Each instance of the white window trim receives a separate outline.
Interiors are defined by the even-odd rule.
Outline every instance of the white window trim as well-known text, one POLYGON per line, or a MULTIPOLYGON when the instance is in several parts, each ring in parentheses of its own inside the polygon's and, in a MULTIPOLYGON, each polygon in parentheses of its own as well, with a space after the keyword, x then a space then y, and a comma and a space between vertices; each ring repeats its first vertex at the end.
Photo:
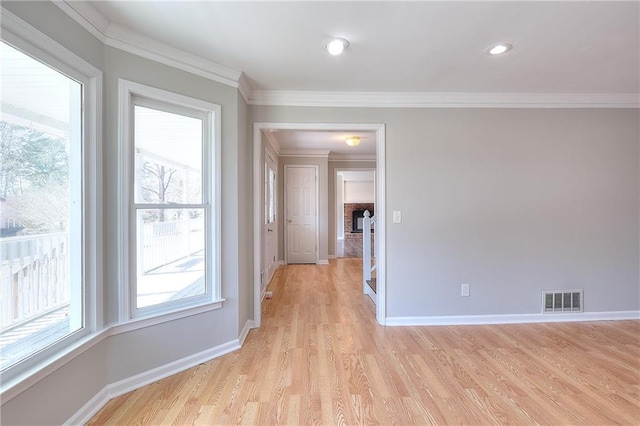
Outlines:
POLYGON ((100 208, 102 195, 102 72, 98 69, 2 7, 1 12, 2 41, 41 61, 47 65, 80 82, 83 86, 82 130, 83 134, 82 148, 83 204, 83 228, 82 232, 83 246, 83 327, 55 343, 12 366, 2 373, 0 377, 2 392, 25 382, 65 356, 83 341, 98 335, 103 326, 103 267, 102 228, 103 214, 100 208))
POLYGON ((120 298, 119 311, 119 323, 125 323, 144 318, 156 318, 160 322, 164 316, 169 316, 173 319, 189 316, 192 308, 206 307, 207 310, 221 308, 223 300, 221 292, 221 139, 221 109, 219 105, 126 80, 118 79, 118 106, 119 110, 118 133, 118 154, 119 162, 118 185, 118 246, 119 260, 118 273, 120 298), (131 266, 135 261, 130 239, 131 210, 131 184, 133 180, 133 102, 133 97, 138 97, 200 111, 209 114, 209 132, 213 125, 212 144, 209 148, 209 155, 213 155, 210 172, 206 178, 214 180, 210 183, 211 193, 210 208, 213 218, 208 244, 213 253, 209 258, 211 275, 212 293, 206 301, 185 300, 168 306, 159 305, 157 309, 146 309, 142 311, 135 309, 131 292, 132 272, 131 266))

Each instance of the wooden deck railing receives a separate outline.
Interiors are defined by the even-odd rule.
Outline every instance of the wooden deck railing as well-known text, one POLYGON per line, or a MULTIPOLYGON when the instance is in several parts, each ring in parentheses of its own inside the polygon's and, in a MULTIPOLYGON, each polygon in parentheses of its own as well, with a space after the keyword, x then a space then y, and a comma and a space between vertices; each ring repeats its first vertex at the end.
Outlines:
POLYGON ((69 303, 69 264, 68 260, 69 240, 69 233, 51 233, 38 235, 0 238, 0 331, 25 321, 69 303))
MULTIPOLYGON (((69 233, 50 233, 36 235, 0 238, 0 331, 24 322, 69 303, 70 299, 69 267, 69 233)), ((179 221, 145 224, 144 234, 148 237, 142 241, 143 258, 143 271, 146 272, 194 254, 204 249, 204 217, 179 221)))
POLYGON ((142 257, 143 264, 141 265, 143 274, 147 272, 198 252, 204 249, 205 240, 204 235, 204 216, 199 218, 175 221, 148 223, 143 225, 144 227, 143 231, 139 237, 139 250, 144 253, 142 257))

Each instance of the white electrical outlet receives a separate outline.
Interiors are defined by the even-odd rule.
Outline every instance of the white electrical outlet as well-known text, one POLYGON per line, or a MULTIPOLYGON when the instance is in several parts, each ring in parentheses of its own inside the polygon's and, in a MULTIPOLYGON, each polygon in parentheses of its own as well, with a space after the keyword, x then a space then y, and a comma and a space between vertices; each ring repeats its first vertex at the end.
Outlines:
POLYGON ((393 223, 401 223, 402 219, 402 215, 401 211, 393 211, 393 223))
POLYGON ((469 297, 470 295, 470 285, 468 284, 462 284, 461 289, 461 296, 465 297, 469 297))

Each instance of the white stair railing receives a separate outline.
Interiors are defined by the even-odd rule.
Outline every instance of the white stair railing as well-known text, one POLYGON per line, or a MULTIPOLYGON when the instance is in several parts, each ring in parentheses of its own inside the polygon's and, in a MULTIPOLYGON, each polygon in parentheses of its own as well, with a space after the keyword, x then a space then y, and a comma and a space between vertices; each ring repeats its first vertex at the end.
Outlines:
POLYGON ((375 259, 375 252, 374 245, 372 245, 372 229, 374 229, 376 217, 370 217, 370 213, 367 209, 364 213, 363 224, 363 289, 364 293, 369 294, 375 289, 375 284, 371 285, 372 277, 372 273, 376 270, 375 259))

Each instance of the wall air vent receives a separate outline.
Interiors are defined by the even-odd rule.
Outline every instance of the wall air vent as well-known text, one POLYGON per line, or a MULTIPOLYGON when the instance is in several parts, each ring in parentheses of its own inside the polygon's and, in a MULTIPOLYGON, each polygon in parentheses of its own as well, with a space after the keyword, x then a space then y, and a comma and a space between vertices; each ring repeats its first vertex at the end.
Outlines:
POLYGON ((583 290, 545 290, 543 293, 543 313, 553 313, 576 312, 583 312, 583 290))

